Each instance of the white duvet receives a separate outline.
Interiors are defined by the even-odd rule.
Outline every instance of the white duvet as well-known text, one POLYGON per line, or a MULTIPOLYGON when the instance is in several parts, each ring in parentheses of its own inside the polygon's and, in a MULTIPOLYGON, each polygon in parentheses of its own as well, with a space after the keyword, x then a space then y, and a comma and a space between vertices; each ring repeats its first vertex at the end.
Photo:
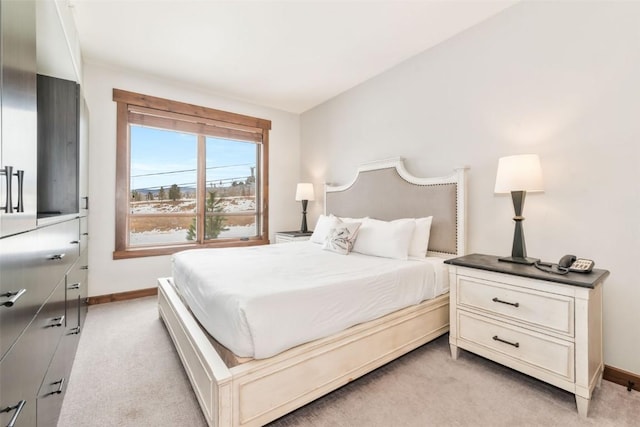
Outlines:
POLYGON ((320 245, 309 242, 295 242, 279 244, 239 248, 225 248, 189 250, 173 255, 173 276, 175 285, 197 319, 212 336, 239 357, 267 358, 300 344, 331 335, 354 325, 371 320, 400 309, 437 296, 448 291, 448 279, 443 259, 437 258, 403 261, 351 253, 344 255, 322 250, 320 245))

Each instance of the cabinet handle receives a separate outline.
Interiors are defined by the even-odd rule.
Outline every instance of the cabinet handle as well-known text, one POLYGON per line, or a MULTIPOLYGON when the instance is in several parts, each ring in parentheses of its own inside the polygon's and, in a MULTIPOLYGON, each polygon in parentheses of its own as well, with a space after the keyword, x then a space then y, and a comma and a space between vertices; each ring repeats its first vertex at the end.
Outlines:
POLYGON ((55 385, 57 384, 58 386, 56 390, 49 393, 47 395, 61 394, 63 392, 64 386, 65 378, 61 378, 61 379, 52 383, 51 384, 51 385, 55 385))
POLYGON ((21 296, 25 293, 26 293, 26 289, 20 289, 19 291, 11 292, 7 292, 5 293, 0 295, 0 297, 9 297, 9 299, 1 304, 3 306, 8 307, 12 307, 21 296))
POLYGON ((82 233, 83 236, 87 236, 90 234, 87 232, 82 233))
POLYGON ((26 400, 21 400, 19 403, 13 406, 10 406, 1 410, 0 409, 0 413, 9 412, 15 410, 15 412, 6 427, 15 427, 15 426, 17 419, 26 403, 26 400))
POLYGON ((6 190, 5 203, 4 207, 0 208, 0 209, 4 210, 7 214, 13 213, 12 192, 12 186, 13 166, 5 166, 0 172, 1 175, 5 175, 6 183, 6 190))
POLYGON ((24 212, 23 196, 24 178, 24 170, 17 170, 15 174, 13 175, 17 176, 18 180, 18 203, 16 207, 17 212, 21 213, 24 212))
POLYGON ((88 210, 89 208, 89 197, 87 196, 83 197, 80 199, 84 200, 85 204, 84 202, 84 208, 82 208, 88 210))
POLYGON ((67 254, 61 253, 63 254, 56 254, 52 255, 47 259, 50 260, 62 260, 65 256, 67 254))
POLYGON ((81 243, 77 240, 74 240, 69 243, 71 244, 77 244, 81 243))
POLYGON ((70 330, 68 335, 80 334, 81 330, 80 326, 78 326, 71 329, 70 330))
POLYGON ((65 316, 64 315, 62 316, 51 319, 51 321, 56 322, 49 325, 46 327, 61 327, 64 323, 65 316))
POLYGON ((501 300, 496 297, 495 297, 491 300, 494 302, 500 303, 513 306, 515 307, 519 307, 519 303, 518 302, 514 303, 501 300))
POLYGON ((88 270, 88 265, 83 265, 85 266, 81 266, 80 269, 81 270, 88 270))
POLYGON ((497 341, 519 348, 519 344, 518 342, 514 343, 510 342, 511 341, 504 340, 500 338, 496 335, 497 336, 493 336, 493 340, 497 341))
POLYGON ((70 290, 75 290, 80 289, 81 283, 74 283, 70 285, 69 285, 67 289, 70 290))

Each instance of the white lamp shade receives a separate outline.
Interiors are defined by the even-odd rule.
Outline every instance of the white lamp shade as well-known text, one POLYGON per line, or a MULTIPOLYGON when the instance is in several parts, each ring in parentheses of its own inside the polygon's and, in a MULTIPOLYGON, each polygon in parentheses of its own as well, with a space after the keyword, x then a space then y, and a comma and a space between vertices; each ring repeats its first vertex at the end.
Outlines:
POLYGON ((530 192, 543 191, 543 183, 539 156, 535 154, 528 154, 524 155, 518 155, 503 157, 499 159, 496 179, 494 193, 509 193, 512 191, 525 191, 530 192))
POLYGON ((295 198, 296 201, 300 201, 304 200, 313 201, 314 199, 314 193, 313 184, 309 183, 298 183, 295 198))

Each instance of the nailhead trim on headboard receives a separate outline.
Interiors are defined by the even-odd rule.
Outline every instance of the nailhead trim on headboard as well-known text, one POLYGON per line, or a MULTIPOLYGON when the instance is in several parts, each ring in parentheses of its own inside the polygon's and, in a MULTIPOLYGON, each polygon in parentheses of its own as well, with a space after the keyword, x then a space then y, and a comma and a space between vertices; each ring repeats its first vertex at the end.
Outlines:
POLYGON ((357 177, 349 184, 337 187, 326 186, 325 212, 341 216, 356 217, 369 216, 385 220, 410 217, 420 217, 434 215, 430 244, 430 252, 437 255, 462 255, 464 251, 464 241, 459 241, 463 234, 464 206, 459 205, 464 202, 464 171, 459 170, 453 175, 447 177, 427 178, 415 177, 407 172, 399 158, 381 162, 378 168, 375 164, 367 164, 360 168, 357 177), (381 192, 385 193, 383 199, 375 196, 381 192), (445 191, 431 191, 437 188, 445 191), (408 187, 401 184, 408 183, 408 187))

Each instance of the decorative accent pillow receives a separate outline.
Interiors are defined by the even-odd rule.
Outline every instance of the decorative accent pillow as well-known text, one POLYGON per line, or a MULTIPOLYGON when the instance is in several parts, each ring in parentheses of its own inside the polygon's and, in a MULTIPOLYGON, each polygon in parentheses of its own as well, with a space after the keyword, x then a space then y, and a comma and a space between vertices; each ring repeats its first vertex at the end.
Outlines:
POLYGON ((355 222, 353 223, 340 223, 330 229, 322 249, 331 251, 342 254, 348 254, 352 249, 357 236, 360 225, 360 223, 355 222))
POLYGON ((341 221, 335 216, 331 214, 329 216, 321 215, 319 217, 312 235, 310 238, 310 242, 321 244, 325 242, 328 233, 331 228, 337 226, 341 221))
POLYGON ((429 216, 430 217, 419 218, 415 219, 415 228, 409 247, 409 257, 425 258, 428 248, 428 244, 430 236, 430 230, 433 217, 429 216))
POLYGON ((400 219, 392 221, 384 221, 367 218, 363 221, 358 233, 358 237, 352 251, 368 255, 397 259, 408 259, 409 246, 415 227, 415 220, 412 218, 400 219))

